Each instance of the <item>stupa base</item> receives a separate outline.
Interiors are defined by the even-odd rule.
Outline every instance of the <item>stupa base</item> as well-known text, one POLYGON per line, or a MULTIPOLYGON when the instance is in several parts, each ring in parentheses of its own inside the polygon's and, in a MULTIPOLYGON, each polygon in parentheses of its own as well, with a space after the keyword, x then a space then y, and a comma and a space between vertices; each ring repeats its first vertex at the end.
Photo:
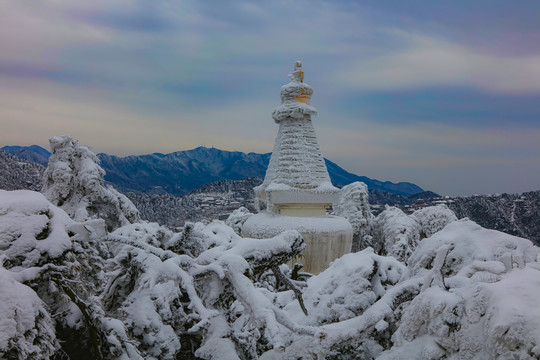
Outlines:
POLYGON ((291 266, 297 263, 302 263, 304 266, 302 270, 313 274, 318 274, 326 269, 332 261, 351 251, 353 232, 351 224, 344 218, 336 216, 326 215, 315 217, 306 217, 286 216, 278 214, 266 212, 261 212, 250 217, 245 223, 242 229, 242 235, 245 237, 256 238, 270 238, 275 236, 286 230, 298 230, 302 235, 306 244, 306 248, 288 264, 291 266))

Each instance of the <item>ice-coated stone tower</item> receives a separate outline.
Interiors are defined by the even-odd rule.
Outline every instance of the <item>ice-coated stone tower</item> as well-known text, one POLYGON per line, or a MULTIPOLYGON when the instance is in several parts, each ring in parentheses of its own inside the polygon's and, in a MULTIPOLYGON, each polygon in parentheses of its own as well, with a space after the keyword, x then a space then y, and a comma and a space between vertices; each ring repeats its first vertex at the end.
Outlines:
POLYGON ((311 118, 317 111, 309 102, 314 90, 302 80, 304 76, 301 63, 297 60, 293 73, 289 75, 292 80, 281 88, 281 104, 273 111, 272 116, 279 128, 270 162, 263 183, 255 189, 257 209, 266 204, 266 209, 249 218, 243 226, 242 232, 246 237, 263 238, 274 236, 285 230, 296 229, 302 234, 306 243, 306 248, 296 261, 304 264, 304 270, 316 274, 325 269, 330 262, 351 250, 352 240, 352 227, 346 219, 326 214, 326 209, 339 200, 339 190, 332 185, 317 139, 311 118))

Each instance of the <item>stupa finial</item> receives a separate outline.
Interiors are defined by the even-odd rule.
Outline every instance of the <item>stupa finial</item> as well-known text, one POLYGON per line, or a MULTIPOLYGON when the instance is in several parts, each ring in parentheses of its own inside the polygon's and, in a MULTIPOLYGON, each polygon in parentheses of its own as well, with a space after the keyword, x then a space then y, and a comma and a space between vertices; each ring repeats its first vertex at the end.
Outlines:
POLYGON ((302 70, 302 62, 300 61, 296 61, 295 64, 294 68, 294 72, 288 76, 294 81, 296 81, 303 82, 304 74, 304 73, 302 70))

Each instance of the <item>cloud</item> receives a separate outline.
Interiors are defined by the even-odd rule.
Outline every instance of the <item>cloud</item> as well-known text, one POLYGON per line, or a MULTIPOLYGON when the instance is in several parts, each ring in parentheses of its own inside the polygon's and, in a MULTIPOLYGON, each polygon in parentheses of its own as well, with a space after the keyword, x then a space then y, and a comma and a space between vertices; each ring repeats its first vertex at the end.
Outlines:
POLYGON ((131 107, 109 102, 108 93, 93 89, 75 89, 70 86, 56 84, 47 80, 24 82, 0 78, 0 101, 0 129, 0 145, 26 145, 37 144, 48 148, 47 139, 52 136, 71 134, 80 140, 81 144, 92 146, 98 152, 105 152, 120 155, 160 152, 164 153, 194 148, 201 145, 212 146, 227 150, 265 152, 271 151, 277 128, 270 115, 275 104, 271 102, 232 103, 218 109, 211 107, 196 109, 179 109, 158 113, 137 111, 131 107))
POLYGON ((391 34, 401 41, 401 46, 394 49, 388 49, 386 54, 378 56, 351 60, 349 66, 339 69, 333 76, 341 84, 350 88, 366 90, 386 90, 407 89, 424 87, 465 86, 482 89, 490 92, 510 94, 533 93, 540 93, 540 55, 512 56, 506 56, 482 53, 458 44, 436 37, 411 33, 400 30, 392 30, 391 34))
POLYGON ((445 194, 453 195, 534 190, 538 189, 540 174, 540 129, 536 127, 505 129, 495 128, 469 128, 460 126, 423 122, 396 124, 389 124, 366 120, 357 120, 355 125, 344 128, 339 128, 327 123, 315 123, 323 153, 327 157, 335 161, 350 172, 382 180, 413 182, 426 189, 445 194))

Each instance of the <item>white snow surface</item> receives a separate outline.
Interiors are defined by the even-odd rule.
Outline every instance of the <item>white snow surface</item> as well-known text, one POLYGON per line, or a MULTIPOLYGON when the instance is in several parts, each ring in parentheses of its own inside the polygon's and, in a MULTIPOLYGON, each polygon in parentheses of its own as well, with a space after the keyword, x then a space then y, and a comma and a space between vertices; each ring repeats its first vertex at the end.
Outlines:
POLYGON ((486 276, 484 281, 493 276, 493 280, 497 279, 497 272, 505 272, 514 268, 523 268, 524 264, 537 261, 538 253, 538 247, 534 246, 531 241, 494 230, 486 229, 466 218, 449 224, 444 229, 419 243, 417 250, 409 259, 409 268, 413 274, 417 274, 432 264, 439 249, 447 247, 448 251, 443 271, 447 276, 459 274, 467 277, 476 276, 486 276))
POLYGON ((243 227, 243 233, 248 234, 253 237, 258 238, 268 238, 273 237, 285 231, 294 229, 301 233, 313 233, 317 234, 324 233, 336 233, 342 231, 351 231, 351 224, 345 218, 329 215, 314 217, 299 217, 287 216, 263 211, 247 219, 243 227))

